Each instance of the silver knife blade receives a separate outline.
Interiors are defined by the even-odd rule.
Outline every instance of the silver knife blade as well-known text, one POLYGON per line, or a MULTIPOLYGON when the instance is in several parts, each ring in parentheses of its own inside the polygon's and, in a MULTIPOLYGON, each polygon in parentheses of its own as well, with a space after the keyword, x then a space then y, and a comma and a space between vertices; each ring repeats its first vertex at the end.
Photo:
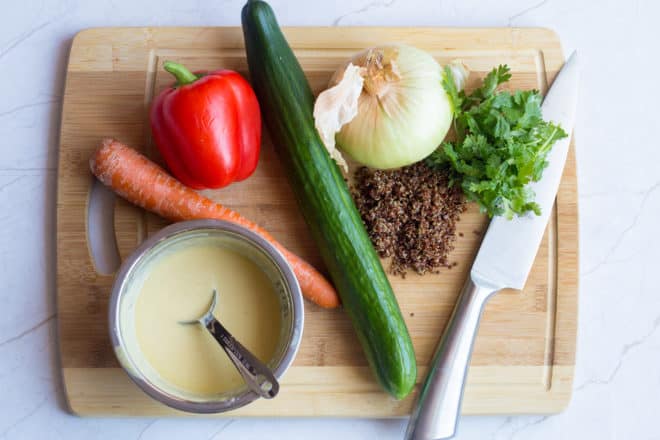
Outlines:
POLYGON ((522 217, 514 217, 511 221, 499 216, 492 219, 481 245, 471 270, 472 279, 476 282, 486 284, 498 289, 505 288, 523 289, 527 279, 551 213, 563 171, 575 121, 579 78, 577 55, 574 51, 560 71, 542 103, 542 114, 544 119, 560 125, 569 136, 556 142, 549 153, 547 159, 549 163, 540 180, 529 185, 536 195, 535 200, 541 208, 541 216, 532 214, 522 217))

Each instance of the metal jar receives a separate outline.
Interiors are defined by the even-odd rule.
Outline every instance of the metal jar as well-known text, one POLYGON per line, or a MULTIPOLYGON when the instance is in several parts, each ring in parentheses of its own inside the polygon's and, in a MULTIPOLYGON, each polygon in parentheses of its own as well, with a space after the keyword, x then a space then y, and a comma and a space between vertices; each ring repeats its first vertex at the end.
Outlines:
POLYGON ((304 322, 304 311, 303 300, 299 285, 293 271, 280 252, 261 236, 247 229, 229 222, 208 219, 188 221, 173 224, 161 230, 144 241, 123 263, 115 279, 109 305, 109 323, 110 337, 117 359, 132 380, 147 394, 162 403, 178 410, 195 413, 217 413, 237 409, 257 399, 257 394, 243 387, 215 395, 199 395, 168 386, 143 359, 140 363, 141 351, 136 337, 131 337, 131 331, 135 333, 134 312, 139 290, 136 286, 149 269, 149 264, 165 252, 175 251, 178 246, 209 239, 217 241, 223 246, 251 259, 272 280, 274 289, 279 298, 281 321, 280 339, 274 355, 268 364, 278 381, 292 363, 301 342, 304 322))

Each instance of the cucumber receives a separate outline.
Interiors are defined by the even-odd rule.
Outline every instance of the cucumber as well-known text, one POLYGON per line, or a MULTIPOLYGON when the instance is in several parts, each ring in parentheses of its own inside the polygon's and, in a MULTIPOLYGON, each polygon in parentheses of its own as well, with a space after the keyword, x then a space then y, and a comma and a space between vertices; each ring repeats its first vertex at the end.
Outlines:
POLYGON ((260 103, 266 126, 285 168, 299 207, 316 243, 373 371, 384 389, 399 400, 410 393, 416 381, 417 369, 412 343, 396 299, 339 169, 330 157, 315 128, 313 117, 314 97, 301 67, 281 31, 270 6, 262 1, 248 0, 242 11, 242 24, 251 80, 260 103))

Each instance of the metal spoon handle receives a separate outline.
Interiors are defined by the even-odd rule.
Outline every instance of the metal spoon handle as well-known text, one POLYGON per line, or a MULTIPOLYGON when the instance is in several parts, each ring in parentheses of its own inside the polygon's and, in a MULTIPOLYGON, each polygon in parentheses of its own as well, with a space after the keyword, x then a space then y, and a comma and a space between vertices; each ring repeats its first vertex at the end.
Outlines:
POLYGON ((429 367, 426 379, 421 388, 411 416, 406 434, 406 440, 424 440, 447 439, 454 437, 462 400, 464 384, 481 315, 485 304, 490 296, 495 290, 491 288, 480 286, 468 278, 460 295, 429 367))
POLYGON ((207 329, 221 346, 227 354, 245 381, 249 388, 260 396, 267 399, 275 397, 279 390, 279 383, 268 367, 252 354, 232 336, 230 332, 216 319, 212 317, 205 325, 207 329))

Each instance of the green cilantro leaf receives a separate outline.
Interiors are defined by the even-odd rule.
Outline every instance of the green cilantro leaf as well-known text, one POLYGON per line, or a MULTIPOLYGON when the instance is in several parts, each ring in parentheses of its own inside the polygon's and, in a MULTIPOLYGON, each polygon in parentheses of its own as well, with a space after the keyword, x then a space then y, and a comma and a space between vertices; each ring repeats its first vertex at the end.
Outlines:
POLYGON ((534 200, 535 194, 526 186, 529 182, 538 181, 547 165, 547 155, 556 141, 568 135, 559 125, 543 120, 541 109, 542 97, 537 90, 498 91, 498 87, 511 79, 509 66, 501 65, 492 70, 484 79, 482 85, 468 94, 457 90, 451 70, 445 66, 442 84, 451 102, 454 113, 454 124, 456 140, 443 143, 426 161, 431 167, 448 167, 452 172, 452 184, 459 184, 468 198, 478 203, 481 210, 490 216, 501 215, 510 218, 530 212, 540 215, 540 207, 534 200))

